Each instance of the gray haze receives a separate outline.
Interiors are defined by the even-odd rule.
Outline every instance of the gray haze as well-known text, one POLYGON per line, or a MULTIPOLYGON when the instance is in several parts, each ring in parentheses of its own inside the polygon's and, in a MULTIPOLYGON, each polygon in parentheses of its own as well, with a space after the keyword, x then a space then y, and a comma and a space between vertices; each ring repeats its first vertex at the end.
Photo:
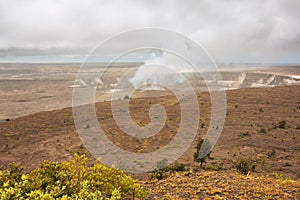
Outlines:
POLYGON ((48 55, 54 56, 71 55, 84 55, 97 44, 108 37, 123 31, 145 27, 161 27, 171 29, 187 35, 204 46, 214 60, 218 62, 300 62, 300 0, 250 0, 246 1, 232 0, 211 1, 207 0, 191 0, 187 1, 157 0, 144 1, 112 0, 105 1, 97 0, 89 0, 85 1, 77 0, 47 0, 43 1, 35 0, 0 0, 0 59, 13 56, 48 55))

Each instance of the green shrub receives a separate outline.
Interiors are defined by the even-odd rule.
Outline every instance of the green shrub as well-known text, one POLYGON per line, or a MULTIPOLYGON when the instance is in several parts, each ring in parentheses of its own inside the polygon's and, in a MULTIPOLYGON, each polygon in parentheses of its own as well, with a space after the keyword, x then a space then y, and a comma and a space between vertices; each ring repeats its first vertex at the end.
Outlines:
POLYGON ((17 175, 11 171, 0 171, 0 200, 13 199, 60 199, 64 200, 71 199, 119 199, 127 197, 135 191, 135 196, 141 198, 147 194, 137 182, 118 169, 106 167, 105 165, 98 163, 91 166, 87 166, 87 159, 84 155, 80 156, 76 154, 73 160, 69 162, 63 162, 61 163, 45 161, 36 169, 27 174, 20 174, 20 170, 16 170, 17 175))
POLYGON ((164 177, 166 172, 176 172, 185 171, 186 169, 184 165, 179 163, 175 163, 168 165, 162 168, 159 168, 152 171, 150 176, 152 180, 153 179, 162 180, 164 177))
POLYGON ((267 133, 267 130, 263 127, 259 127, 261 128, 257 131, 260 133, 267 133))
POLYGON ((286 127, 286 122, 287 121, 283 120, 279 122, 277 127, 283 129, 287 128, 286 127))
POLYGON ((176 172, 185 171, 185 166, 183 164, 179 163, 175 163, 171 164, 161 169, 161 170, 165 172, 170 172, 168 171, 174 172, 174 171, 176 172))
POLYGON ((234 165, 238 172, 244 175, 246 175, 250 172, 255 170, 256 165, 252 160, 248 159, 240 159, 242 160, 237 161, 234 165))
POLYGON ((203 169, 206 170, 215 171, 219 171, 223 169, 223 168, 222 164, 209 164, 211 165, 204 166, 203 169))
POLYGON ((152 171, 150 176, 152 180, 153 179, 162 180, 164 177, 164 172, 160 170, 155 170, 153 171, 152 171))

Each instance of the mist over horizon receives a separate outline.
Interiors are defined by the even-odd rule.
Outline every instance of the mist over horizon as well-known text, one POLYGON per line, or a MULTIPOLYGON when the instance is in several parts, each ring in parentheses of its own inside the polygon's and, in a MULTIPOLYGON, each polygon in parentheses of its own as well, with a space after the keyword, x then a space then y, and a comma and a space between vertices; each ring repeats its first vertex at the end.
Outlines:
MULTIPOLYGON (((122 1, 116 0, 107 2, 94 0, 84 1, 43 1, 31 0, 24 2, 14 0, 10 1, 0 0, 0 62, 81 62, 92 48, 109 37, 129 30, 146 27, 161 27, 182 33, 203 46, 216 63, 300 63, 300 14, 298 10, 300 2, 295 0, 283 1, 277 0, 273 1, 269 0, 265 1, 216 1, 212 2, 206 0, 185 2, 181 1, 122 1)), ((109 57, 116 46, 106 50, 107 54, 102 59, 109 57)), ((139 61, 142 59, 132 57, 130 61, 139 61)))

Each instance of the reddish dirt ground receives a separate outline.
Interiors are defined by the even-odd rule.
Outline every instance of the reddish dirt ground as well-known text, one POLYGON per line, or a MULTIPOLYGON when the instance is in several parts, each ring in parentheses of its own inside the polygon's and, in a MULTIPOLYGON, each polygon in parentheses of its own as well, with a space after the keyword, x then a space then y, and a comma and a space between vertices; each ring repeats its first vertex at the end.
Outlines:
MULTIPOLYGON (((223 170, 234 170, 234 163, 242 159, 247 159, 257 166, 254 173, 261 174, 268 174, 277 173, 295 179, 300 179, 300 86, 284 87, 270 88, 256 88, 227 91, 227 113, 225 125, 221 136, 211 154, 212 159, 207 159, 204 164, 207 168, 218 166, 223 170), (279 123, 285 121, 284 126, 280 128, 279 123)), ((32 170, 45 160, 58 161, 70 160, 75 152, 84 153, 86 151, 75 129, 71 108, 42 112, 0 123, 0 164, 1 170, 9 168, 9 163, 14 162, 25 167, 26 171, 32 170)), ((148 115, 149 107, 156 103, 161 103, 166 109, 168 115, 166 124, 159 134, 148 139, 136 139, 125 134, 116 126, 110 110, 110 102, 96 103, 97 115, 104 131, 113 142, 125 149, 136 152, 151 152, 164 145, 175 135, 180 121, 180 108, 176 96, 164 96, 157 98, 135 98, 130 100, 130 110, 133 120, 140 125, 146 125, 150 120, 148 115)), ((210 121, 210 99, 208 93, 199 93, 198 97, 201 113, 197 139, 204 136, 210 121)), ((196 140, 185 153, 177 161, 190 166, 199 165, 193 161, 196 140)))

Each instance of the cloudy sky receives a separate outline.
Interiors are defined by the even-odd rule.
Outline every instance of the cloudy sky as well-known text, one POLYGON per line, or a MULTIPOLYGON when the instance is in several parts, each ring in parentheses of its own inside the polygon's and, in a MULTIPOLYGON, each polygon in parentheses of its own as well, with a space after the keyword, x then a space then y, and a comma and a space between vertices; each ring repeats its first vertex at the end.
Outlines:
POLYGON ((189 0, 185 1, 167 0, 109 0, 105 1, 101 0, 47 0, 43 1, 35 0, 0 0, 0 58, 15 56, 24 56, 41 54, 48 55, 62 55, 85 54, 98 43, 111 36, 127 30, 145 27, 160 27, 175 30, 188 36, 204 46, 214 60, 218 62, 295 62, 300 63, 300 0, 250 0, 246 1, 234 0, 189 0))

